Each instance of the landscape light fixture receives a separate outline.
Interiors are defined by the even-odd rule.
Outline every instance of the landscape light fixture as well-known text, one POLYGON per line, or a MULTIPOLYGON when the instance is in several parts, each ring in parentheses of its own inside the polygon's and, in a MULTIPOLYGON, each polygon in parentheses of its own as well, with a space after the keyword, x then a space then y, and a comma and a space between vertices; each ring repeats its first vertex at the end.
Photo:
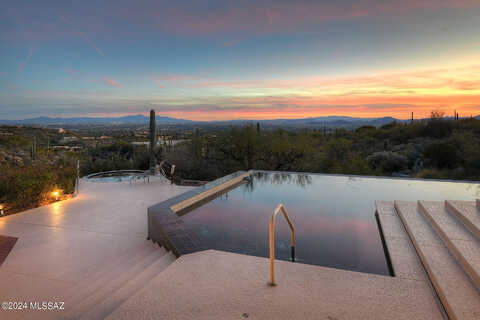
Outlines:
POLYGON ((52 191, 52 196, 55 197, 56 201, 58 201, 59 197, 59 191, 54 191, 53 193, 52 191))
POLYGON ((4 214, 4 205, 2 204, 0 204, 0 215, 3 216, 4 214))

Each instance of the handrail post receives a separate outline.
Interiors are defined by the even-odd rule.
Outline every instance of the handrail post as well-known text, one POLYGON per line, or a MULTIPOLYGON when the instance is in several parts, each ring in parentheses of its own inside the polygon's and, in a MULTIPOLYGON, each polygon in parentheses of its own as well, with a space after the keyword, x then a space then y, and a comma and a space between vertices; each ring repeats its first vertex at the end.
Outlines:
POLYGON ((274 243, 274 223, 275 215, 274 213, 271 217, 269 226, 270 254, 270 285, 275 286, 274 265, 275 256, 274 243))
POLYGON ((295 236, 294 229, 293 225, 288 216, 283 204, 279 204, 273 213, 270 219, 269 228, 269 236, 270 258, 270 280, 269 285, 274 286, 276 285, 275 280, 274 262, 275 258, 274 238, 275 226, 275 217, 278 213, 281 210, 290 228, 291 232, 291 253, 292 261, 295 261, 295 236))

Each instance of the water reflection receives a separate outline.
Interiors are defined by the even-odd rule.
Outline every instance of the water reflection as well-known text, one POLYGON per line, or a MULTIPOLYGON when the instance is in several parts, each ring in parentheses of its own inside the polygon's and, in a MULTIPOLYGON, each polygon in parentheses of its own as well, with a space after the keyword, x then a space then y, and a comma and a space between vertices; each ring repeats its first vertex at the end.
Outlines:
MULTIPOLYGON (((480 191, 480 184, 393 179, 269 172, 254 172, 247 182, 182 216, 183 226, 191 231, 206 248, 235 252, 264 257, 268 257, 268 221, 274 209, 280 202, 284 204, 295 227, 296 235, 296 259, 300 262, 338 268, 387 275, 388 271, 374 214, 375 210, 375 200, 442 200, 446 199, 473 200, 480 191)), ((289 229, 284 219, 278 219, 276 235, 276 256, 280 259, 289 260, 289 229)))
POLYGON ((312 177, 310 174, 300 173, 273 172, 258 171, 250 175, 245 187, 245 191, 253 192, 258 184, 270 184, 275 185, 290 184, 288 185, 294 184, 302 188, 306 187, 312 183, 312 177))

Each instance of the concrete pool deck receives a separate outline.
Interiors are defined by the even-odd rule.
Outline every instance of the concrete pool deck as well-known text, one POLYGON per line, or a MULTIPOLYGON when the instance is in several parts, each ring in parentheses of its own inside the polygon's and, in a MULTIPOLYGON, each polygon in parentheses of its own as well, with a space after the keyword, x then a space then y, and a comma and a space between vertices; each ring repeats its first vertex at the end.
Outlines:
MULTIPOLYGON (((82 179, 79 186, 80 194, 74 198, 0 218, 0 235, 18 237, 17 242, 0 268, 0 301, 65 301, 69 289, 80 285, 96 272, 104 267, 115 268, 109 264, 130 253, 133 259, 134 253, 144 251, 145 257, 153 251, 159 251, 159 247, 146 240, 147 232, 147 207, 187 191, 192 188, 172 185, 166 179, 154 177, 147 183, 136 183, 131 185, 127 182, 90 182, 82 179)), ((28 311, 0 311, 0 319, 24 319, 28 311)), ((127 268, 130 262, 126 260, 122 263, 127 268)))
POLYGON ((430 288, 421 281, 362 273, 276 260, 277 276, 277 286, 272 287, 267 284, 268 276, 268 259, 212 250, 208 250, 182 256, 152 281, 142 290, 128 300, 106 319, 113 320, 144 319, 321 319, 410 319, 442 319, 443 315, 430 288))
POLYGON ((79 197, 0 218, 0 235, 19 238, 0 268, 0 301, 31 302, 65 302, 63 311, 0 310, 0 319, 273 319, 323 319, 334 320, 359 319, 479 319, 480 296, 474 282, 461 272, 464 267, 474 277, 477 273, 478 241, 465 234, 462 225, 450 231, 463 236, 449 246, 422 219, 423 214, 431 215, 441 229, 444 217, 437 214, 437 210, 446 210, 446 206, 458 208, 460 216, 470 221, 466 228, 478 227, 475 214, 480 214, 475 202, 446 202, 436 209, 439 203, 393 202, 376 202, 377 215, 389 254, 395 277, 356 272, 276 260, 277 287, 267 286, 269 263, 265 258, 211 250, 181 255, 177 260, 173 253, 147 240, 147 209, 161 201, 166 208, 197 195, 200 203, 207 195, 204 190, 212 188, 215 194, 220 191, 213 188, 224 180, 195 189, 176 186, 161 178, 151 178, 150 183, 109 182, 105 183, 81 180, 79 197), (467 258, 457 263, 449 251, 458 247, 458 255, 467 258), (426 208, 422 214, 420 203, 426 208), (468 240, 468 246, 459 246, 468 240), (447 261, 449 269, 442 268, 447 261))

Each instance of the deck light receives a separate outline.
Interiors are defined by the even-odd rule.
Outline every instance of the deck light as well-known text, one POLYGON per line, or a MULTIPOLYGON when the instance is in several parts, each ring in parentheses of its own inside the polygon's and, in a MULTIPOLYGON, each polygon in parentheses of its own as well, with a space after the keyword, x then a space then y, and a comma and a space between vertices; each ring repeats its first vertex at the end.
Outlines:
POLYGON ((2 204, 0 204, 0 215, 3 216, 4 214, 4 205, 2 204))
POLYGON ((54 191, 53 193, 52 191, 52 196, 55 197, 56 201, 58 201, 59 197, 59 191, 54 191))

